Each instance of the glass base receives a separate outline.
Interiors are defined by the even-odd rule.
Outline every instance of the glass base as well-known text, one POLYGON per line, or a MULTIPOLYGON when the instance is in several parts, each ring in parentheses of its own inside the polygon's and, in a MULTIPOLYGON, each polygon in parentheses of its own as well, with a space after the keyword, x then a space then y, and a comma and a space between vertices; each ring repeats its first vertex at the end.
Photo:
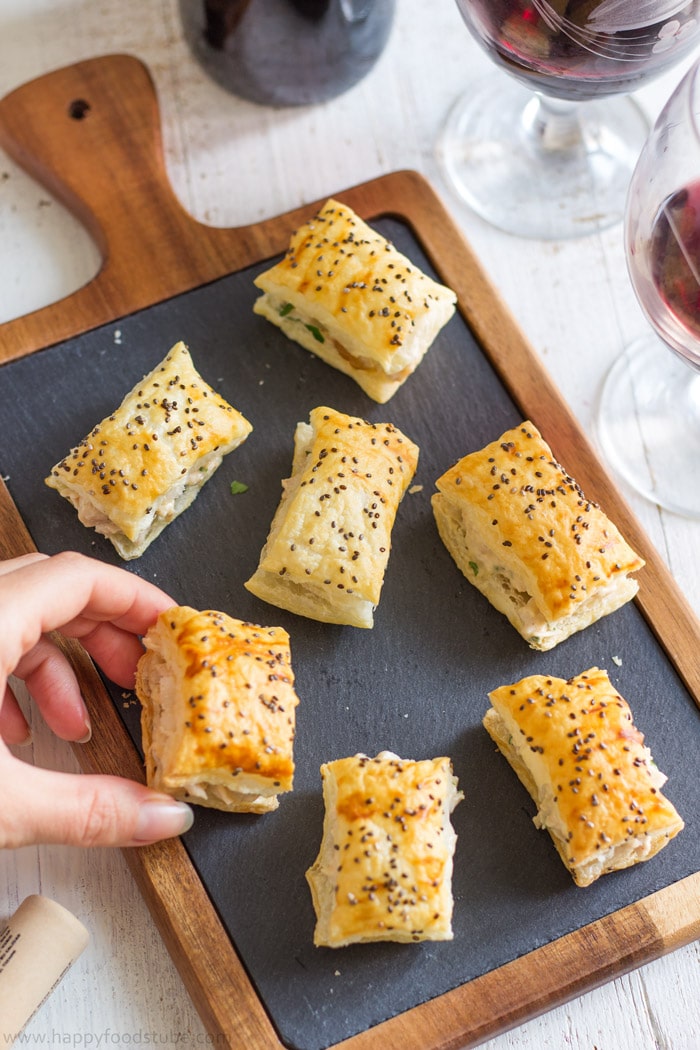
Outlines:
POLYGON ((700 519, 700 374, 687 365, 659 339, 652 334, 631 345, 614 364, 604 382, 595 420, 596 434, 603 453, 615 472, 644 497, 666 509, 687 517, 700 519))
POLYGON ((522 237, 545 239, 571 239, 602 230, 622 220, 631 175, 649 130, 649 122, 633 100, 621 95, 576 104, 538 96, 505 74, 488 79, 458 100, 448 117, 437 147, 438 159, 449 185, 477 214, 496 227, 522 237))

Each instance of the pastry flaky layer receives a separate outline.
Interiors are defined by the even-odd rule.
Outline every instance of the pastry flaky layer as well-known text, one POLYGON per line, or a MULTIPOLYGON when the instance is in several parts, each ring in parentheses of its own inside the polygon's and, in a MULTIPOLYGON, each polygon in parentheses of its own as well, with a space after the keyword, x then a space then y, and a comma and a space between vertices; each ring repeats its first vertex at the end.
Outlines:
POLYGON ((75 507, 82 523, 108 538, 125 561, 139 557, 166 526, 192 503, 202 486, 220 465, 223 457, 243 442, 252 430, 251 424, 204 381, 194 366, 186 345, 179 341, 161 362, 132 389, 115 412, 98 424, 67 456, 55 465, 45 483, 55 489, 75 507))
POLYGON ((598 505, 587 499, 577 482, 561 466, 535 426, 528 420, 477 452, 466 455, 438 479, 432 503, 439 534, 464 576, 504 615, 534 650, 547 650, 628 602, 636 593, 639 585, 629 574, 645 565, 598 505))
POLYGON ((578 886, 587 886, 604 874, 628 867, 656 855, 684 826, 683 820, 660 789, 667 779, 655 766, 641 732, 635 726, 629 705, 617 692, 603 669, 594 668, 568 680, 538 674, 499 688, 488 694, 493 706, 487 711, 483 724, 538 806, 535 823, 548 831, 564 863, 578 886))
POLYGON ((321 621, 367 628, 373 627, 373 612, 379 601, 391 546, 391 536, 397 508, 415 472, 419 451, 415 444, 390 423, 372 423, 321 406, 311 411, 309 424, 299 422, 295 434, 295 447, 291 477, 283 482, 283 493, 256 571, 245 585, 256 597, 292 612, 321 621))
POLYGON ((312 219, 295 231, 283 260, 257 277, 254 282, 264 293, 254 303, 254 310, 280 328, 289 337, 342 372, 352 377, 371 398, 380 403, 386 402, 417 367, 441 329, 454 313, 456 298, 454 292, 430 278, 345 205, 331 198, 312 219))
POLYGON ((145 652, 137 667, 136 692, 142 706, 142 737, 148 786, 192 803, 228 811, 261 813, 278 808, 278 794, 292 790, 294 769, 293 752, 297 698, 287 632, 277 627, 264 627, 241 621, 217 611, 199 611, 182 605, 163 612, 144 637, 145 652))
POLYGON ((373 759, 361 754, 331 762, 321 766, 325 812, 323 835, 319 855, 307 875, 317 920, 313 942, 318 946, 339 947, 358 942, 452 940, 452 871, 456 836, 449 817, 462 797, 448 757, 417 761, 401 759, 391 752, 382 752, 373 759))

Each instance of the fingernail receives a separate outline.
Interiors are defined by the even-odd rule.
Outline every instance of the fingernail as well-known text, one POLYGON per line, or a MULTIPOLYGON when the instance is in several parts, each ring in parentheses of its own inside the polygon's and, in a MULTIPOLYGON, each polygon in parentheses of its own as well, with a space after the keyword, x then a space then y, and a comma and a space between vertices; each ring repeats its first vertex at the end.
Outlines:
POLYGON ((135 844, 147 844, 158 840, 183 834, 190 829, 194 821, 194 814, 191 808, 185 803, 172 799, 156 799, 147 801, 141 804, 133 839, 135 844))
POLYGON ((83 736, 77 740, 77 743, 82 744, 86 744, 91 740, 92 734, 92 728, 90 722, 86 718, 85 725, 85 732, 83 736))
POLYGON ((33 735, 31 729, 28 728, 26 737, 21 741, 20 741, 14 746, 23 747, 27 747, 33 744, 33 735))

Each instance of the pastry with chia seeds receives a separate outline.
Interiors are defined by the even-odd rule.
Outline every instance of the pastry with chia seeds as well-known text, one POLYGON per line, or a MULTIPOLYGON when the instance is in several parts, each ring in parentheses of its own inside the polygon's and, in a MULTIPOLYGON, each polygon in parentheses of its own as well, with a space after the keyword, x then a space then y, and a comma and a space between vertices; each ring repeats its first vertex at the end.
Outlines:
POLYGON ((142 739, 148 786, 190 803, 233 812, 264 813, 278 808, 278 794, 293 790, 295 713, 299 700, 295 691, 288 633, 281 628, 261 626, 238 620, 222 612, 180 606, 164 611, 143 638, 146 651, 137 665, 136 692, 142 706, 142 739))
POLYGON ((260 599, 297 614, 325 622, 372 628, 374 611, 379 602, 391 546, 391 535, 399 504, 415 473, 419 448, 390 423, 373 423, 322 406, 311 410, 309 423, 300 422, 297 426, 291 478, 282 481, 283 493, 255 572, 244 586, 260 599))
POLYGON ((452 874, 456 835, 449 816, 462 797, 448 757, 417 761, 402 759, 387 750, 372 758, 360 754, 330 762, 321 767, 325 813, 322 842, 317 859, 306 874, 317 919, 314 936, 315 945, 336 948, 359 942, 390 941, 410 942, 452 940, 452 874))
POLYGON ((532 423, 527 421, 480 450, 464 456, 437 480, 432 505, 439 535, 462 573, 509 621, 533 649, 545 651, 624 605, 638 592, 638 582, 629 575, 645 564, 598 505, 586 497, 578 484, 556 460, 550 448, 532 423))
POLYGON ((656 855, 685 825, 672 803, 660 791, 668 778, 657 769, 641 732, 635 727, 630 707, 611 684, 607 672, 595 667, 568 680, 542 675, 529 676, 514 684, 501 686, 489 694, 492 705, 483 719, 484 726, 537 805, 535 824, 549 833, 562 860, 578 886, 587 886, 604 874, 629 867, 656 855))
POLYGON ((456 294, 432 279, 341 202, 330 198, 315 216, 294 232, 284 258, 254 279, 255 285, 264 293, 254 302, 254 311, 276 325, 290 338, 354 380, 376 402, 385 403, 415 370, 455 310, 456 294))
POLYGON ((194 501, 204 483, 212 476, 226 454, 239 446, 253 429, 250 423, 206 383, 196 370, 186 345, 179 341, 165 358, 128 393, 119 407, 53 467, 45 482, 74 506, 81 522, 109 539, 123 560, 132 560, 142 555, 153 540, 194 501))

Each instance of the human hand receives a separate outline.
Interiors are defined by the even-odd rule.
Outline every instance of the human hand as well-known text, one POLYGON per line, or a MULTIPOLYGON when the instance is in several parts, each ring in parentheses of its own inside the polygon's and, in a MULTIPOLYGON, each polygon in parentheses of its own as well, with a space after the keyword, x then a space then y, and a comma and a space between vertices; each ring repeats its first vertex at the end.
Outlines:
POLYGON ((30 742, 30 729, 7 682, 11 674, 23 680, 49 727, 63 740, 86 742, 92 735, 88 715, 72 666, 49 636, 52 631, 78 640, 112 681, 133 688, 136 663, 143 650, 139 638, 163 610, 176 604, 167 594, 131 573, 69 551, 51 557, 36 553, 0 563, 0 848, 50 842, 86 846, 143 845, 185 832, 194 820, 190 807, 132 781, 107 775, 75 775, 36 768, 14 757, 6 745, 30 742))

